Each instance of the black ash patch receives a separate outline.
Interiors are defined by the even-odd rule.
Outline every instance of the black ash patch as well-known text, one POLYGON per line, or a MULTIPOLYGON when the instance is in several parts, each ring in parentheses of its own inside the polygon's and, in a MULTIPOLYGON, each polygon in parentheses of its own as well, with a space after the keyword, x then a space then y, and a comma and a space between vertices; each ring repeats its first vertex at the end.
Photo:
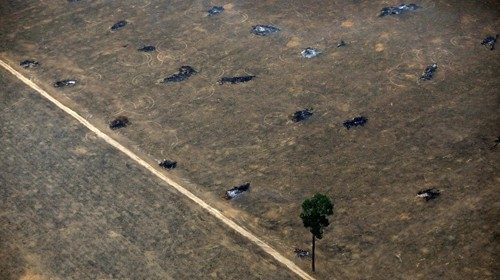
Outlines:
POLYGON ((163 83, 172 83, 184 81, 188 79, 190 77, 197 74, 197 72, 193 67, 189 66, 182 66, 178 69, 178 73, 174 74, 171 75, 163 79, 163 83))
POLYGON ((165 169, 169 170, 173 169, 177 167, 177 162, 175 161, 165 159, 159 163, 159 166, 165 169))
POLYGON ((233 199, 239 196, 245 192, 249 190, 250 184, 251 183, 246 183, 239 186, 236 186, 231 189, 226 191, 225 196, 226 199, 228 200, 233 199))
POLYGON ((109 127, 113 130, 119 129, 128 126, 130 123, 129 119, 125 116, 119 116, 110 122, 109 127))
POLYGON ((350 120, 347 120, 343 122, 343 126, 347 128, 348 130, 353 127, 362 126, 363 126, 367 123, 368 119, 366 117, 362 116, 358 116, 350 120))

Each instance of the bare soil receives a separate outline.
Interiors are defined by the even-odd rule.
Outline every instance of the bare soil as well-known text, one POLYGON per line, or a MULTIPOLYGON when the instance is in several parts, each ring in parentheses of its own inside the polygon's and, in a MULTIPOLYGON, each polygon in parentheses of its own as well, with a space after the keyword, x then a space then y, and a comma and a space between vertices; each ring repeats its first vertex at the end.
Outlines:
POLYGON ((230 231, 216 219, 173 190, 115 149, 96 137, 55 106, 24 87, 2 69, 0 73, 0 119, 2 123, 0 138, 2 145, 0 152, 2 173, 0 177, 0 279, 29 279, 35 276, 45 279, 240 279, 242 274, 247 279, 296 279, 296 276, 238 234, 230 231))
MULTIPOLYGON (((323 239, 317 243, 317 279, 493 279, 498 272, 498 148, 491 148, 499 134, 499 50, 490 51, 480 44, 484 37, 500 33, 499 1, 415 1, 422 9, 408 15, 378 18, 381 7, 401 4, 397 1, 223 1, 225 12, 215 17, 205 17, 211 1, 81 1, 73 3, 45 1, 10 1, 0 4, 0 57, 14 65, 27 58, 40 60, 40 67, 23 72, 63 102, 153 162, 166 158, 177 161, 178 168, 168 173, 179 178, 191 190, 264 239, 289 258, 294 258, 293 247, 309 248, 310 236, 298 217, 302 200, 317 192, 328 194, 335 204, 335 213, 323 239), (183 64, 193 67, 200 72, 183 82, 166 85, 157 82, 173 73, 183 64), (221 198, 225 190, 245 182, 251 182, 251 191, 235 201, 225 201, 221 198), (268 37, 253 36, 249 29, 256 24, 274 24, 282 30, 268 37), (254 80, 238 85, 216 85, 221 76, 256 75, 254 80), (107 123, 118 115, 127 115, 132 125, 117 131, 108 130, 107 123), (415 197, 418 190, 437 187, 443 193, 435 200, 427 202, 415 197), (305 122, 293 123, 290 116, 297 110, 313 107, 314 115, 305 122), (360 115, 368 117, 366 126, 346 130, 341 122, 360 115), (439 64, 436 76, 432 81, 418 81, 425 67, 433 63, 439 64), (52 89, 54 80, 76 78, 80 83, 73 88, 52 89), (309 61, 300 56, 300 50, 314 46, 324 53, 309 61), (130 23, 119 31, 111 32, 109 28, 120 19, 130 23), (141 53, 136 49, 151 44, 158 49, 152 53, 141 53), (335 47, 341 39, 348 44, 342 48, 335 47)), ((305 270, 310 263, 295 259, 305 270)), ((132 199, 134 193, 123 193, 132 199)))

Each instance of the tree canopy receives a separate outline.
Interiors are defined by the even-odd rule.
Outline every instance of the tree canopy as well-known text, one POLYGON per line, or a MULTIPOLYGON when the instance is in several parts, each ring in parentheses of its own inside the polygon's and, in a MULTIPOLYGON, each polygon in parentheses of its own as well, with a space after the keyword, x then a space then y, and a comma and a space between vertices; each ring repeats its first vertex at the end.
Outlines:
POLYGON ((305 227, 310 229, 310 231, 316 238, 321 239, 323 235, 323 229, 329 225, 329 221, 327 217, 328 216, 333 214, 333 205, 329 198, 325 195, 317 193, 311 198, 305 200, 302 205, 302 212, 299 217, 301 218, 305 227))

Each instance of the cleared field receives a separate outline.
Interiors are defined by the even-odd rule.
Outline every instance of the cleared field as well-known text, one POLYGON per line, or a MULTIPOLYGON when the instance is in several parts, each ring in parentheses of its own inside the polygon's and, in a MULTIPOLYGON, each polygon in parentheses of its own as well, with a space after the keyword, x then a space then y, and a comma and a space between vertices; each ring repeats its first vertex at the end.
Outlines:
POLYGON ((246 279, 295 279, 296 276, 238 234, 232 232, 214 218, 156 178, 90 132, 56 107, 26 88, 3 70, 0 70, 0 121, 2 125, 0 137, 1 148, 0 181, 0 279, 215 279, 219 278, 238 279, 244 274, 246 279))
MULTIPOLYGON (((37 59, 41 67, 23 72, 63 102, 152 162, 165 158, 178 161, 178 168, 171 172, 195 193, 261 237, 292 260, 294 247, 308 248, 310 237, 298 217, 302 200, 316 192, 327 193, 335 203, 334 221, 318 245, 318 279, 493 279, 498 239, 498 148, 491 149, 499 133, 499 51, 490 51, 479 43, 488 35, 495 35, 500 28, 498 1, 414 1, 424 9, 402 17, 377 18, 380 8, 400 3, 386 1, 224 1, 225 12, 217 17, 205 17, 209 1, 82 1, 76 3, 41 1, 10 1, 0 5, 0 56, 14 66, 27 57, 37 59), (186 81, 173 85, 157 84, 158 80, 176 72, 181 65, 193 66, 199 73, 186 81), (220 199, 225 189, 249 181, 252 190, 237 200, 227 202, 220 199), (273 23, 283 30, 270 37, 254 37, 249 31, 252 25, 273 23), (221 76, 256 74, 255 80, 239 85, 216 85, 221 76), (107 122, 119 115, 129 116, 132 125, 115 133, 107 129, 107 122), (433 187, 443 192, 438 199, 427 203, 416 198, 417 191, 433 187), (290 116, 295 110, 313 107, 313 117, 302 123, 291 123, 290 116), (341 122, 359 115, 367 116, 368 122, 365 127, 346 130, 341 122), (435 62, 439 68, 434 80, 423 82, 417 80, 426 66, 435 62), (324 52, 318 57, 307 61, 299 56, 304 47, 317 47, 324 52), (80 80, 74 88, 52 89, 53 81, 69 78, 80 80), (130 23, 116 33, 108 29, 120 19, 130 23), (146 44, 156 45, 157 51, 145 54, 136 50, 146 44), (348 43, 343 49, 335 47, 341 39, 348 43)), ((304 269, 308 269, 308 261, 297 261, 304 269)))

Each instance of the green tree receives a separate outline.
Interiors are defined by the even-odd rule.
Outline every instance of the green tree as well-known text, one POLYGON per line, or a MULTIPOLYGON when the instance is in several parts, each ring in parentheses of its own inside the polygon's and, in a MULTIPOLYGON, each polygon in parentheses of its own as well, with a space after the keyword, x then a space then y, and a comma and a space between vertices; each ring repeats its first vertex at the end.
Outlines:
POLYGON ((322 239, 323 235, 323 229, 329 225, 329 221, 327 217, 328 216, 333 214, 333 205, 329 198, 325 195, 317 193, 311 198, 306 199, 302 204, 302 212, 299 217, 303 220, 304 227, 309 228, 312 235, 312 271, 315 272, 315 238, 322 239))

